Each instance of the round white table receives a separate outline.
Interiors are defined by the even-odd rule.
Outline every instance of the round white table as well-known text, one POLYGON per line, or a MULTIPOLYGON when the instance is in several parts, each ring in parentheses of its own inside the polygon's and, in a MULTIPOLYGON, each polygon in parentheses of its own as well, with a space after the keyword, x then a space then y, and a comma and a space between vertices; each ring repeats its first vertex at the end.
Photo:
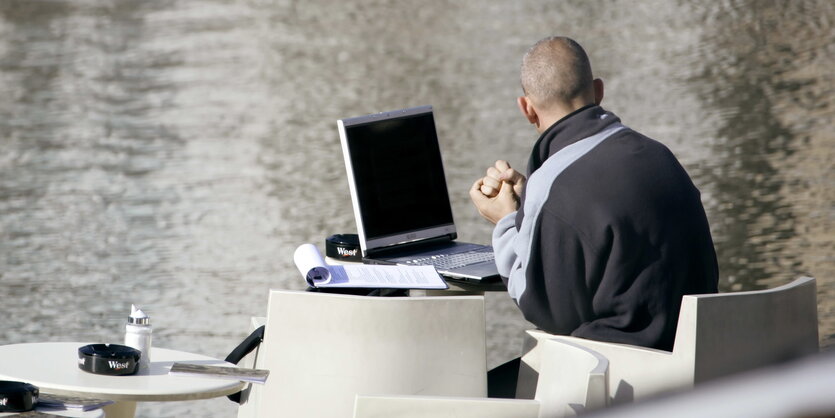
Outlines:
POLYGON ((167 373, 174 362, 222 366, 235 366, 211 357, 175 350, 152 347, 150 368, 146 373, 126 376, 111 376, 92 374, 79 369, 77 349, 90 343, 80 342, 59 342, 55 343, 27 343, 0 346, 0 380, 22 381, 35 385, 44 393, 112 400, 117 402, 104 408, 106 417, 131 417, 135 415, 136 402, 147 401, 177 401, 207 399, 235 393, 244 387, 244 383, 236 380, 172 375, 167 373))

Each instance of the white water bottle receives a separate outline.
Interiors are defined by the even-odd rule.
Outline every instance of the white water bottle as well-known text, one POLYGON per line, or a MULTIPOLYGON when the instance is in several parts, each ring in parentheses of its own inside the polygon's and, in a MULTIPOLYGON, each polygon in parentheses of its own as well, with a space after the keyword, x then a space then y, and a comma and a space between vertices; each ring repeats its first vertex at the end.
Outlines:
POLYGON ((131 305, 131 313, 126 324, 125 341, 125 345, 135 348, 141 352, 138 371, 140 372, 148 370, 150 361, 150 353, 152 328, 150 322, 150 318, 140 309, 133 305, 131 305))

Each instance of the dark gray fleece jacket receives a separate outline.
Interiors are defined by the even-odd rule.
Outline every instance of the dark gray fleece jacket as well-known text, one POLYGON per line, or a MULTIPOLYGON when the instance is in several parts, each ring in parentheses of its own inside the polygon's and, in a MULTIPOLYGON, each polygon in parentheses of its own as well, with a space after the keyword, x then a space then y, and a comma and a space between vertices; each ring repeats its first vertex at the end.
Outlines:
POLYGON ((550 127, 536 142, 529 162, 527 182, 520 209, 499 221, 492 235, 497 265, 511 296, 529 321, 547 332, 668 350, 672 350, 682 295, 717 292, 718 268, 709 227, 698 191, 681 165, 665 146, 622 125, 617 117, 598 106, 587 106, 567 116, 550 127))

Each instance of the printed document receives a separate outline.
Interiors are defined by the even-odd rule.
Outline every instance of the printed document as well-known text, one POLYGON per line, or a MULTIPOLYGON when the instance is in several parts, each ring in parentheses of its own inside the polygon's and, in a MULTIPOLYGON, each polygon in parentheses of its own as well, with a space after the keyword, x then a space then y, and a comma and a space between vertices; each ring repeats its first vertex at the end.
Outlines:
POLYGON ((294 254, 294 262, 309 285, 314 287, 377 288, 432 289, 447 289, 448 285, 432 266, 369 265, 360 263, 341 265, 327 265, 317 248, 312 244, 303 244, 297 248, 294 254))

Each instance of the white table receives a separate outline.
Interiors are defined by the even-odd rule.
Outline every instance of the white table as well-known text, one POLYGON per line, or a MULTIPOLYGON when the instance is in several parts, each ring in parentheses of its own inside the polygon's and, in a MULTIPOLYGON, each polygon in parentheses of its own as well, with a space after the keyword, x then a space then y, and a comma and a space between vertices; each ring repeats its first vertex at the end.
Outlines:
POLYGON ((79 369, 77 349, 90 343, 81 342, 61 342, 57 343, 29 343, 0 346, 0 380, 22 381, 35 385, 44 393, 112 400, 117 402, 104 408, 106 417, 134 417, 137 401, 177 401, 207 399, 235 393, 244 387, 244 383, 235 380, 169 375, 168 371, 174 362, 186 362, 196 364, 230 366, 234 365, 206 356, 181 351, 152 347, 150 369, 144 374, 121 376, 111 376, 92 374, 79 369))

